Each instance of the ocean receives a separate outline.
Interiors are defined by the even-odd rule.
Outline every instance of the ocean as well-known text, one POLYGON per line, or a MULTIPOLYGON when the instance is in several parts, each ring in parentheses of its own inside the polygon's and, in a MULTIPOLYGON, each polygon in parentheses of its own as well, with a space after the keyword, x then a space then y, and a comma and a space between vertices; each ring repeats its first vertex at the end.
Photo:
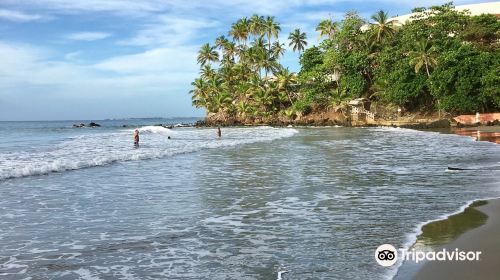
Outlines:
POLYGON ((218 139, 214 128, 175 127, 170 129, 153 124, 193 123, 198 119, 126 119, 95 121, 103 126, 96 128, 73 128, 71 124, 90 121, 25 122, 0 122, 0 279, 390 279, 395 275, 399 264, 389 268, 379 266, 374 257, 375 248, 387 242, 398 248, 408 247, 413 243, 423 223, 454 213, 474 199, 500 197, 500 146, 489 142, 478 142, 469 137, 397 128, 276 128, 270 127, 222 128, 222 138, 218 139), (133 146, 133 131, 140 129, 141 140, 139 148, 133 146), (473 169, 455 172, 447 171, 448 166, 473 169))

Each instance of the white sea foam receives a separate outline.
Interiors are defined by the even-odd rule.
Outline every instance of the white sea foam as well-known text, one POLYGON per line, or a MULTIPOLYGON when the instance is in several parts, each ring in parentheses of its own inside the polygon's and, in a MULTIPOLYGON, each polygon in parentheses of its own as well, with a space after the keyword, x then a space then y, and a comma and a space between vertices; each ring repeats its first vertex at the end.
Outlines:
POLYGON ((172 130, 158 126, 146 126, 139 129, 141 133, 141 148, 135 149, 132 144, 132 130, 118 130, 107 133, 96 133, 92 131, 82 131, 83 135, 70 138, 44 150, 34 152, 30 151, 12 151, 0 154, 0 180, 12 178, 46 174, 53 172, 58 172, 105 165, 115 162, 160 158, 178 154, 195 152, 205 149, 218 148, 265 141, 270 141, 294 135, 298 130, 286 128, 257 127, 253 128, 224 128, 222 139, 217 139, 214 129, 180 129, 172 130), (171 135, 171 139, 166 138, 171 135))
POLYGON ((140 133, 154 133, 166 135, 175 135, 176 133, 174 130, 170 129, 160 126, 145 126, 138 129, 140 133))
POLYGON ((278 270, 277 279, 277 280, 281 280, 283 279, 282 276, 284 274, 288 272, 289 271, 284 270, 280 270, 279 272, 278 270))

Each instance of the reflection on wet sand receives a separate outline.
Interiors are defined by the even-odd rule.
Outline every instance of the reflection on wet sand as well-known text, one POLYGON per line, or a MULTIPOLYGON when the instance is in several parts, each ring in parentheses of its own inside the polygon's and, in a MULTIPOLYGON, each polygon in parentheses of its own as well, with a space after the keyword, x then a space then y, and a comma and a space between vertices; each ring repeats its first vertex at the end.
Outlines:
POLYGON ((417 240, 413 246, 416 250, 427 249, 435 249, 452 241, 465 232, 478 227, 486 223, 488 216, 482 212, 476 209, 476 207, 488 204, 488 201, 477 201, 473 203, 462 212, 451 216, 446 219, 432 222, 427 224, 422 227, 422 233, 417 238, 417 240))
POLYGON ((497 126, 497 129, 484 130, 474 129, 458 129, 454 131, 455 133, 459 135, 472 137, 478 141, 487 141, 495 143, 500 144, 500 132, 494 130, 499 130, 497 126))
MULTIPOLYGON (((422 227, 422 233, 418 236, 416 241, 410 250, 425 252, 437 251, 454 241, 461 235, 468 231, 479 227, 486 224, 488 217, 489 216, 475 208, 488 204, 488 201, 475 201, 460 213, 452 215, 445 219, 428 223, 422 227)), ((392 279, 396 280, 417 279, 416 275, 422 268, 426 262, 416 263, 412 261, 405 261, 403 265, 398 270, 397 275, 392 279)))

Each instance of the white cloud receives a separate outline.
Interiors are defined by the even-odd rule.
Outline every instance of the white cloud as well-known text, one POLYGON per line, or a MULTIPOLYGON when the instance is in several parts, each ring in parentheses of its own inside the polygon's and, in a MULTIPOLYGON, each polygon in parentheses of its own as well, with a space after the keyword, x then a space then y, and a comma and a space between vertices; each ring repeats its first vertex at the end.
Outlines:
POLYGON ((163 72, 167 75, 171 75, 167 73, 183 73, 190 72, 196 74, 197 70, 196 61, 196 48, 187 46, 186 47, 172 48, 158 48, 135 54, 113 57, 96 64, 93 67, 100 70, 112 71, 117 73, 126 74, 134 73, 132 74, 151 73, 163 72))
POLYGON ((64 59, 67 60, 71 61, 75 61, 82 53, 81 51, 74 51, 76 52, 71 52, 64 55, 64 59))
POLYGON ((80 32, 76 33, 73 33, 66 36, 66 38, 70 40, 85 41, 92 41, 104 39, 110 37, 111 35, 110 33, 100 32, 80 32))
POLYGON ((15 0, 2 0, 3 4, 19 7, 24 7, 35 8, 46 11, 59 14, 73 14, 95 12, 109 12, 128 15, 145 15, 154 12, 158 12, 163 6, 162 1, 148 0, 143 1, 123 0, 87 0, 83 1, 67 0, 25 0, 21 1, 15 0))
MULTIPOLYGON (((272 1, 266 0, 214 0, 210 1, 200 0, 144 0, 140 1, 134 0, 87 0, 83 1, 67 0, 2 0, 2 4, 20 8, 35 8, 41 10, 59 14, 70 14, 104 12, 130 16, 149 16, 153 14, 163 13, 178 14, 182 15, 187 14, 201 16, 212 14, 235 17, 236 18, 254 13, 258 13, 266 15, 277 15, 282 14, 297 8, 333 6, 335 4, 350 5, 354 7, 365 4, 367 0, 276 0, 272 1)), ((431 0, 411 1, 389 0, 378 0, 373 3, 379 3, 381 7, 389 5, 408 6, 410 9, 416 6, 440 5, 449 2, 449 0, 431 0)), ((492 2, 487 0, 454 0, 455 5, 485 2, 492 2)))
MULTIPOLYGON (((7 94, 13 89, 17 91, 34 87, 41 86, 50 88, 50 93, 55 95, 70 96, 81 98, 106 95, 111 96, 118 96, 178 91, 187 92, 191 81, 197 73, 196 60, 192 57, 196 55, 195 51, 163 48, 125 56, 119 56, 108 59, 93 65, 82 65, 72 61, 51 60, 52 53, 29 45, 23 45, 0 42, 0 60, 10 67, 0 69, 0 95, 7 94)), ((32 92, 24 91, 28 94, 35 94, 32 92)))
POLYGON ((157 46, 161 45, 166 46, 176 46, 188 43, 193 39, 200 35, 200 30, 217 26, 219 24, 217 21, 200 18, 196 19, 182 18, 171 16, 158 16, 153 23, 144 24, 136 33, 132 38, 119 41, 119 44, 137 46, 157 46))
POLYGON ((4 9, 0 9, 0 19, 3 19, 16 22, 26 22, 37 21, 46 20, 50 18, 48 17, 36 14, 28 14, 23 12, 11 10, 4 9))

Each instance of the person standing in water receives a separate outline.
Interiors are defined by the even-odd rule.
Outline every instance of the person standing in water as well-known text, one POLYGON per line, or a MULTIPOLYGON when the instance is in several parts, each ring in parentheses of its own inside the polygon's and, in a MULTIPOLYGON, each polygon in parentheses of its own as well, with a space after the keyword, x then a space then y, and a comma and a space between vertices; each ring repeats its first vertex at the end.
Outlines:
POLYGON ((220 127, 217 127, 217 134, 220 139, 222 135, 221 136, 221 131, 220 127))
POLYGON ((139 146, 139 130, 137 129, 135 129, 134 134, 134 144, 135 146, 139 146))

